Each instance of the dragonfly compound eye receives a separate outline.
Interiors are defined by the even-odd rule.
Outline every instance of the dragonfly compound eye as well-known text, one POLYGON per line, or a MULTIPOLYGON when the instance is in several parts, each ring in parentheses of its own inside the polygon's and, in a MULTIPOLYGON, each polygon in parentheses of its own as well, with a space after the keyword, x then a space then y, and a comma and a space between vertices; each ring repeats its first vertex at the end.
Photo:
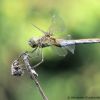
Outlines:
POLYGON ((36 42, 32 37, 28 42, 28 44, 32 47, 36 47, 36 42))

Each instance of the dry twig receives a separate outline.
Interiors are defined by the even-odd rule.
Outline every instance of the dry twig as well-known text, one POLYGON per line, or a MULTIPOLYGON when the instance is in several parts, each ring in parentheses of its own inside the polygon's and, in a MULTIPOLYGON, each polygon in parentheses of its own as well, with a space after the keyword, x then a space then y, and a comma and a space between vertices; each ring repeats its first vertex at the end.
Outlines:
POLYGON ((22 58, 24 62, 26 68, 30 75, 30 76, 34 81, 40 93, 43 98, 43 100, 48 100, 48 99, 45 94, 41 86, 40 85, 40 84, 37 78, 38 75, 35 71, 30 65, 29 61, 29 57, 28 53, 23 53, 22 56, 22 58))

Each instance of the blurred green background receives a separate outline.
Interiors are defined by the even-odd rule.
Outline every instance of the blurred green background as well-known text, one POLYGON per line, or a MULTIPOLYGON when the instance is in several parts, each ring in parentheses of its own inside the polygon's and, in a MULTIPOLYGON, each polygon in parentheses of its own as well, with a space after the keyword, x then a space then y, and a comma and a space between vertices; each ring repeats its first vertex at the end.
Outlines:
MULTIPOLYGON (((28 46, 27 42, 29 38, 34 37, 40 36, 43 35, 32 26, 32 23, 40 27, 45 30, 47 30, 50 24, 50 19, 49 15, 52 10, 53 9, 57 9, 56 10, 63 19, 66 25, 67 25, 68 32, 69 34, 70 32, 74 39, 87 38, 95 38, 100 37, 100 1, 98 0, 1 0, 0 3, 0 100, 42 100, 42 99, 34 83, 29 77, 26 73, 23 77, 15 77, 11 76, 10 71, 11 64, 18 56, 21 52, 28 50, 32 50, 32 48, 28 46)), ((67 100, 69 95, 70 96, 100 96, 100 44, 82 44, 84 45, 80 45, 76 46, 75 53, 74 55, 70 53, 64 58, 55 55, 53 51, 50 49, 46 48, 44 51, 45 60, 44 63, 39 66, 36 70, 39 75, 39 80, 45 92, 49 99, 50 100, 67 100)))

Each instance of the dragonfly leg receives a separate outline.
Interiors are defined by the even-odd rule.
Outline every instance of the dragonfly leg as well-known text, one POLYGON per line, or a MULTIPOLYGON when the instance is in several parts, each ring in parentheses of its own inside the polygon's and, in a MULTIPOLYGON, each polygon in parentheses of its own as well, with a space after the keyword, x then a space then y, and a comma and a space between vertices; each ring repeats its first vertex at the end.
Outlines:
POLYGON ((43 53, 41 49, 41 61, 32 67, 34 68, 38 67, 44 60, 43 53))
POLYGON ((32 53, 38 48, 34 48, 32 51, 29 52, 32 53))
POLYGON ((26 51, 20 54, 18 58, 18 61, 23 55, 24 54, 28 54, 28 57, 31 58, 31 55, 30 57, 29 53, 33 53, 37 48, 35 48, 31 51, 26 51))
POLYGON ((29 52, 30 51, 27 51, 23 52, 18 56, 17 61, 19 61, 21 57, 25 54, 28 54, 29 52))

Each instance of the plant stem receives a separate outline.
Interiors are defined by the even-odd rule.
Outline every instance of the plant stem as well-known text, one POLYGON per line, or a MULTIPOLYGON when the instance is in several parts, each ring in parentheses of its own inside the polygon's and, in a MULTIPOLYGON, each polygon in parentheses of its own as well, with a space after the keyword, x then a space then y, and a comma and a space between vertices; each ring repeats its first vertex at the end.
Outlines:
POLYGON ((37 78, 38 75, 32 67, 31 69, 31 66, 29 62, 29 58, 28 60, 29 56, 27 53, 23 53, 22 58, 26 67, 26 68, 28 71, 31 77, 34 81, 40 93, 43 98, 43 100, 48 100, 48 99, 45 94, 41 86, 40 85, 40 84, 37 78))

